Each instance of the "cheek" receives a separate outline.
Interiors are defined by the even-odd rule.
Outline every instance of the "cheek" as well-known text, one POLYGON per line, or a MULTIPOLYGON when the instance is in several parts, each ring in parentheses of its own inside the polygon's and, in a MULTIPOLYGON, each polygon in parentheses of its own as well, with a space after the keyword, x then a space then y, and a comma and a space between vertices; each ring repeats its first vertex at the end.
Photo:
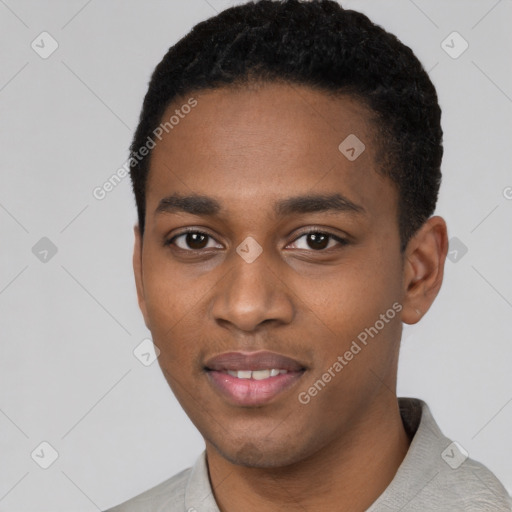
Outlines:
POLYGON ((153 249, 148 247, 143 256, 143 278, 144 292, 147 312, 153 323, 153 328, 158 330, 161 326, 168 328, 174 323, 178 321, 194 301, 193 288, 190 284, 186 284, 182 274, 161 249, 153 249))
POLYGON ((395 302, 400 300, 401 280, 400 268, 392 258, 385 259, 379 255, 374 258, 369 258, 366 254, 354 258, 341 265, 323 279, 305 280, 303 276, 297 279, 294 288, 295 294, 300 297, 305 307, 317 315, 320 320, 324 320, 330 324, 344 326, 343 332, 350 326, 360 326, 371 320, 376 321, 380 314, 385 312, 395 302))
MULTIPOLYGON (((373 257, 367 254, 353 259, 345 265, 341 265, 325 280, 306 283, 303 278, 297 281, 295 288, 296 295, 302 297, 300 303, 311 332, 311 326, 316 324, 316 340, 322 343, 323 350, 317 352, 318 370, 328 368, 340 357, 350 350, 354 341, 360 345, 361 351, 353 357, 351 367, 362 367, 388 365, 393 358, 395 344, 400 337, 401 323, 398 311, 401 307, 400 283, 401 279, 400 266, 393 254, 386 258, 376 250, 373 257)), ((356 346, 353 351, 359 351, 356 346)))
POLYGON ((150 329, 154 343, 160 350, 159 361, 165 361, 166 367, 174 361, 181 361, 186 355, 185 347, 190 346, 190 337, 198 318, 197 305, 200 301, 199 290, 185 283, 178 272, 172 268, 168 260, 164 257, 147 254, 143 262, 144 268, 143 281, 144 287, 145 307, 150 329))

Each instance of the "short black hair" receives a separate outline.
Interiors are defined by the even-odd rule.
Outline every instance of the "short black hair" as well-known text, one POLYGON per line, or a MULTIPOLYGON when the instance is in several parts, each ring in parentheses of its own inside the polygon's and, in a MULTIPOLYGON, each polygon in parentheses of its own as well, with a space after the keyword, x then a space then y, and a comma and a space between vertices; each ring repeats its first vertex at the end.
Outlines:
POLYGON ((441 180, 442 141, 441 112, 435 88, 425 70, 410 48, 361 13, 345 9, 334 0, 258 0, 231 7, 211 18, 199 23, 167 52, 152 74, 136 131, 130 149, 130 173, 137 206, 139 226, 143 234, 145 221, 145 197, 151 151, 142 159, 138 152, 152 137, 170 103, 193 92, 231 85, 238 86, 254 82, 281 82, 308 86, 330 94, 349 95, 358 99, 371 111, 377 135, 377 162, 380 172, 394 182, 399 193, 398 222, 402 252, 411 237, 434 212, 441 180))

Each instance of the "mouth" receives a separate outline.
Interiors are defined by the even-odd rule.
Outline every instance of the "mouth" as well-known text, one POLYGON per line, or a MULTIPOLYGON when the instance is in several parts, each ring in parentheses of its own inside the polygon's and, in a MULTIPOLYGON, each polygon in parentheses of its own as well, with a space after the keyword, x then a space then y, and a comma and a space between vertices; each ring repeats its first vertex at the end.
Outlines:
POLYGON ((280 354, 266 351, 259 352, 233 352, 225 353, 210 359, 206 362, 204 369, 215 392, 232 405, 249 407, 254 406, 260 406, 268 403, 287 390, 294 386, 300 379, 306 370, 306 366, 295 360, 280 354))
POLYGON ((263 380, 280 375, 289 373, 288 371, 283 369, 263 369, 261 370, 227 370, 226 373, 231 376, 240 379, 244 379, 263 380))

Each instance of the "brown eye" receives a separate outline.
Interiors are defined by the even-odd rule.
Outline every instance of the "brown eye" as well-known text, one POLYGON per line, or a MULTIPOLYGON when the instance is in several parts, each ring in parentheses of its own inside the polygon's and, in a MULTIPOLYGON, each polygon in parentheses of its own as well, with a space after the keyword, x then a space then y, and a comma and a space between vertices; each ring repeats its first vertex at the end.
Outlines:
POLYGON ((208 236, 201 233, 188 233, 185 235, 185 243, 189 248, 194 249, 202 249, 207 246, 208 236))
POLYGON ((325 232, 316 230, 312 231, 306 232, 301 235, 293 242, 294 248, 317 251, 319 252, 324 250, 333 248, 337 245, 342 246, 347 245, 348 241, 338 236, 325 232))
POLYGON ((175 236, 168 241, 165 245, 174 245, 180 249, 186 251, 199 251, 208 248, 222 248, 209 234, 199 231, 194 231, 190 230, 175 236))
POLYGON ((307 244, 313 249, 318 250, 325 249, 328 245, 329 240, 330 236, 322 233, 310 233, 306 235, 307 244))

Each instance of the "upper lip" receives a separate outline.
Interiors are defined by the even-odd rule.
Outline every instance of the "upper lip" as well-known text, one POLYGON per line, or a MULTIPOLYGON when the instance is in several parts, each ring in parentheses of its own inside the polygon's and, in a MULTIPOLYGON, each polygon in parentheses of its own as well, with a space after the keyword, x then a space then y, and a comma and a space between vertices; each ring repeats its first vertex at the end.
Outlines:
POLYGON ((305 369, 305 365, 289 357, 273 352, 268 351, 246 352, 226 352, 208 359, 205 364, 205 369, 216 371, 258 370, 271 369, 283 369, 289 371, 301 371, 305 369))

